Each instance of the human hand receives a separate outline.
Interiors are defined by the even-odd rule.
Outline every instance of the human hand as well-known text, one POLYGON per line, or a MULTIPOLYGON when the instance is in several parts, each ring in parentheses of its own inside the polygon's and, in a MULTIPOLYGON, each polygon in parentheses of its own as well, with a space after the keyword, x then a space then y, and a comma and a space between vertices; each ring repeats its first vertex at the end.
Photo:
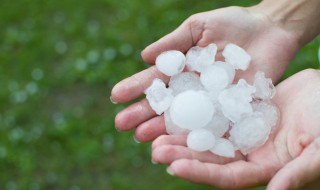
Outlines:
MULTIPOLYGON (((194 46, 205 46, 211 43, 216 43, 218 47, 217 61, 222 59, 221 52, 225 45, 230 42, 234 43, 245 49, 252 57, 252 61, 250 66, 246 72, 239 71, 235 79, 244 78, 251 82, 257 70, 265 72, 267 78, 272 78, 274 82, 278 80, 284 71, 298 49, 297 41, 291 33, 283 29, 276 23, 270 21, 267 16, 252 8, 229 7, 208 12, 200 13, 192 16, 173 32, 147 47, 142 53, 143 58, 147 63, 154 64, 156 58, 161 52, 174 49, 179 50, 185 53, 189 49, 194 46)), ((164 125, 163 116, 157 116, 150 107, 145 98, 139 102, 133 104, 119 113, 116 117, 115 122, 117 129, 121 131, 136 129, 135 136, 138 141, 150 141, 162 134, 166 133, 164 125)), ((112 90, 112 99, 117 102, 122 103, 130 101, 142 95, 144 90, 151 84, 154 78, 159 78, 168 83, 169 78, 156 70, 155 65, 118 83, 112 90)))
POLYGON ((153 142, 152 149, 152 158, 155 163, 169 164, 168 172, 175 176, 197 183, 205 184, 224 189, 240 189, 258 186, 266 184, 270 181, 267 188, 271 190, 298 189, 318 189, 320 182, 320 84, 320 71, 308 69, 301 72, 284 81, 277 86, 277 93, 273 99, 274 103, 279 107, 280 113, 280 118, 279 125, 263 146, 246 156, 242 156, 239 151, 234 159, 219 157, 210 152, 200 152, 194 151, 186 147, 186 136, 163 135, 159 137, 153 142))

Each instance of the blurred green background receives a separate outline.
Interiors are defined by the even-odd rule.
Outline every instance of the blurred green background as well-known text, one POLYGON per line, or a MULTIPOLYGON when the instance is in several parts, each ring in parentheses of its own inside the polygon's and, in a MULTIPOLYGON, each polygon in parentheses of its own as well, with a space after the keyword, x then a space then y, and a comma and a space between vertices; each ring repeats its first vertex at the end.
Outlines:
MULTIPOLYGON (((195 13, 232 5, 249 6, 259 1, 237 1, 159 0, 144 0, 140 1, 124 0, 79 0, 49 1, 33 0, 0 0, 0 189, 8 190, 23 189, 31 190, 46 189, 60 189, 77 190, 84 189, 133 190, 137 189, 142 190, 211 189, 210 187, 194 184, 169 176, 165 171, 166 167, 151 164, 150 143, 135 143, 132 137, 132 132, 118 133, 114 127, 114 118, 116 113, 126 106, 110 104, 109 97, 112 86, 122 79, 148 67, 140 58, 140 51, 146 46, 174 29, 185 19, 195 13)), ((298 71, 308 67, 318 68, 317 52, 320 42, 319 37, 301 50, 284 76, 287 77, 298 71)))

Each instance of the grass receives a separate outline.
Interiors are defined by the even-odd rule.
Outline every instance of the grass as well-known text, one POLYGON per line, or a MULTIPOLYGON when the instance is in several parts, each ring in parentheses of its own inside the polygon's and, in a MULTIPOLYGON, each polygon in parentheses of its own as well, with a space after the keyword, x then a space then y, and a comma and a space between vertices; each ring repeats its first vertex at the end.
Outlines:
MULTIPOLYGON (((118 133, 114 128, 114 115, 126 105, 114 105, 109 102, 110 91, 113 85, 122 79, 147 67, 140 58, 140 51, 146 46, 177 27, 183 20, 194 13, 231 5, 249 5, 256 2, 242 1, 195 1, 169 0, 147 1, 86 0, 78 1, 73 0, 59 1, 22 0, 14 1, 2 0, 0 8, 0 153, 0 189, 12 190, 17 189, 68 189, 72 190, 85 189, 144 189, 165 190, 184 189, 189 190, 198 189, 203 190, 212 189, 206 186, 194 184, 166 175, 165 166, 152 165, 150 161, 150 143, 138 144, 133 141, 132 132, 118 133)), ((316 55, 319 45, 319 39, 312 42, 300 51, 285 75, 287 77, 298 71, 308 67, 318 68, 316 55)))

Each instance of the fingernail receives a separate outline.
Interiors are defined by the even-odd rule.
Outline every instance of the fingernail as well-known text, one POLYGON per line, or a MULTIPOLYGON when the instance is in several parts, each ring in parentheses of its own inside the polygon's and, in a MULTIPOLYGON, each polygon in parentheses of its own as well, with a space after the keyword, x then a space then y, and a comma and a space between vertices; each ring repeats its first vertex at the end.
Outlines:
POLYGON ((137 143, 139 143, 141 142, 137 140, 135 136, 133 136, 133 140, 137 143))
POLYGON ((169 175, 174 176, 173 172, 171 170, 169 166, 166 170, 169 175))
POLYGON ((118 104, 118 102, 114 101, 111 95, 110 98, 111 103, 116 104, 118 104))
POLYGON ((159 164, 159 163, 155 161, 153 159, 151 160, 152 164, 159 164))

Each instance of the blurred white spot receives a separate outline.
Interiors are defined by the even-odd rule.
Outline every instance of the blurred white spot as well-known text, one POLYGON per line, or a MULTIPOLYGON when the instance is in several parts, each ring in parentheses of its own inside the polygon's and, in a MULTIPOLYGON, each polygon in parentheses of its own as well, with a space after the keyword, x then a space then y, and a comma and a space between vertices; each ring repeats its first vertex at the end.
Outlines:
POLYGON ((9 137, 11 141, 15 142, 19 140, 23 137, 25 132, 19 127, 18 127, 14 129, 13 129, 10 134, 9 137))
POLYGON ((87 58, 88 62, 93 63, 97 62, 100 56, 98 52, 99 51, 93 50, 89 51, 87 54, 87 58))
POLYGON ((100 27, 100 23, 97 21, 90 21, 89 23, 88 21, 87 28, 90 34, 91 33, 93 34, 99 31, 100 27))
POLYGON ((87 67, 87 62, 83 59, 78 59, 75 64, 76 69, 80 71, 82 71, 86 69, 87 67))
POLYGON ((6 190, 16 190, 17 189, 17 185, 15 181, 8 181, 6 184, 6 190))
POLYGON ((59 12, 55 14, 54 15, 53 20, 56 24, 60 24, 64 22, 65 18, 64 14, 60 12, 59 12))
POLYGON ((28 96, 27 92, 25 91, 19 90, 21 91, 18 91, 14 93, 10 96, 12 102, 19 103, 25 102, 28 96))
POLYGON ((112 134, 107 134, 103 139, 103 146, 106 152, 110 152, 113 148, 114 144, 114 138, 112 134))
POLYGON ((131 54, 132 52, 132 46, 129 44, 123 44, 120 48, 120 53, 125 56, 127 56, 131 54))
POLYGON ((26 85, 25 90, 31 95, 35 94, 38 90, 38 87, 36 83, 34 82, 30 82, 26 85))
POLYGON ((53 120, 55 124, 55 127, 59 129, 62 129, 66 127, 66 123, 64 118, 62 114, 58 112, 59 113, 55 113, 53 116, 53 120))
POLYGON ((104 53, 104 58, 107 60, 112 60, 116 57, 116 53, 115 49, 111 48, 107 48, 105 49, 103 55, 104 53))
POLYGON ((9 81, 8 86, 8 88, 10 92, 14 92, 18 90, 19 86, 17 82, 15 81, 9 81))
POLYGON ((55 44, 55 48, 56 52, 60 54, 64 54, 67 50, 68 49, 67 45, 64 41, 60 41, 55 44))
POLYGON ((34 80, 38 80, 42 79, 44 74, 43 73, 42 69, 38 68, 37 68, 33 70, 31 74, 34 80))
POLYGON ((0 147, 0 158, 5 158, 7 154, 7 151, 5 147, 1 146, 0 147))
POLYGON ((46 178, 45 178, 48 183, 51 184, 56 182, 57 180, 57 175, 55 173, 51 172, 49 172, 46 176, 46 178))

